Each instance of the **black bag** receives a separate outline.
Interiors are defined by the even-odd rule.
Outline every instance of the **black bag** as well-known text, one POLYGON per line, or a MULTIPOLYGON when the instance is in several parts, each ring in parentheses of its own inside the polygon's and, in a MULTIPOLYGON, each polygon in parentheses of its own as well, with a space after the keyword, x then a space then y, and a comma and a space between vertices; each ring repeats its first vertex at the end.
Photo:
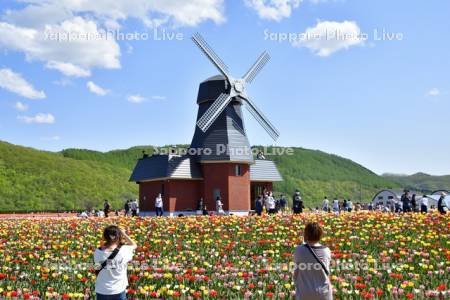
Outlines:
POLYGON ((310 246, 309 244, 305 243, 304 245, 311 253, 317 261, 318 262, 319 262, 327 276, 331 275, 330 274, 330 272, 329 272, 324 264, 319 258, 310 246))
POLYGON ((119 251, 121 246, 119 245, 120 246, 116 247, 106 260, 102 262, 101 266, 100 268, 95 270, 95 273, 97 277, 98 275, 107 265, 108 260, 111 260, 115 258, 119 251))

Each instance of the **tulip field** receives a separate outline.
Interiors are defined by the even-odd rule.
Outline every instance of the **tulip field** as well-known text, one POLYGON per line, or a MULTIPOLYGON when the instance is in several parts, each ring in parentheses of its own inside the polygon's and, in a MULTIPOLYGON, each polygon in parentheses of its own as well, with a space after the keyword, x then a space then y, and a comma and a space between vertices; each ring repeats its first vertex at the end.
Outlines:
POLYGON ((222 217, 136 218, 126 217, 80 219, 74 218, 6 219, 0 220, 0 299, 95 299, 94 288, 95 278, 92 261, 93 250, 100 245, 102 230, 106 225, 116 224, 125 229, 138 245, 128 271, 129 279, 128 299, 292 299, 295 292, 292 276, 292 251, 301 241, 303 227, 306 221, 319 221, 325 229, 324 244, 330 247, 334 257, 331 279, 335 299, 450 299, 450 216, 413 214, 394 215, 375 212, 359 212, 338 215, 309 213, 296 216, 282 215, 259 217, 226 216, 222 217))

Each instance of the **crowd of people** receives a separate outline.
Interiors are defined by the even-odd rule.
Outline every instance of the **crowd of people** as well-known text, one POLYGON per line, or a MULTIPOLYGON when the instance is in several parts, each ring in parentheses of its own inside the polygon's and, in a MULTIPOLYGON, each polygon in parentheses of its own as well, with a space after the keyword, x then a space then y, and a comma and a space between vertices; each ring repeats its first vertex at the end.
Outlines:
MULTIPOLYGON (((385 203, 384 202, 374 203, 369 203, 369 210, 377 210, 387 212, 400 213, 417 212, 424 213, 428 213, 430 209, 434 209, 436 207, 434 205, 430 205, 430 200, 428 195, 424 195, 420 198, 415 194, 411 194, 409 190, 405 190, 400 199, 392 199, 385 203)), ((449 209, 445 200, 446 195, 443 191, 439 196, 439 200, 437 202, 437 208, 438 212, 442 214, 446 214, 449 209)))
MULTIPOLYGON (((305 206, 299 190, 296 190, 292 197, 292 206, 289 206, 289 202, 284 194, 280 194, 279 197, 275 197, 272 191, 265 191, 255 199, 254 208, 254 213, 259 216, 266 214, 289 213, 298 214, 302 213, 306 210, 317 213, 325 212, 338 214, 344 212, 348 212, 364 210, 372 211, 376 210, 384 212, 400 213, 405 212, 417 212, 426 213, 435 207, 429 205, 429 196, 423 195, 419 200, 415 194, 410 195, 409 191, 405 190, 400 199, 393 199, 385 203, 384 202, 363 204, 359 202, 353 203, 352 199, 345 199, 341 200, 336 197, 331 201, 325 196, 322 202, 322 207, 317 206, 313 208, 305 206)), ((225 215, 223 208, 223 203, 221 197, 217 195, 214 212, 209 210, 202 198, 200 198, 197 208, 197 214, 209 215, 213 214, 220 215, 225 215)), ((79 216, 85 218, 93 216, 100 217, 107 217, 112 213, 118 217, 120 214, 119 210, 111 210, 111 206, 107 200, 105 200, 103 210, 84 211, 79 216)), ((139 204, 137 199, 134 200, 127 200, 124 205, 123 216, 139 216, 139 204)), ((156 216, 161 217, 164 215, 164 202, 162 194, 158 194, 154 204, 156 216)), ((441 214, 445 214, 449 209, 445 201, 446 194, 442 193, 437 204, 437 209, 441 214)))
POLYGON ((124 216, 138 216, 139 212, 139 204, 137 199, 132 200, 128 200, 125 202, 123 210, 112 210, 111 205, 108 200, 105 199, 103 205, 103 209, 95 209, 82 211, 78 216, 82 218, 95 217, 108 217, 112 215, 116 216, 120 216, 121 212, 122 211, 124 216))

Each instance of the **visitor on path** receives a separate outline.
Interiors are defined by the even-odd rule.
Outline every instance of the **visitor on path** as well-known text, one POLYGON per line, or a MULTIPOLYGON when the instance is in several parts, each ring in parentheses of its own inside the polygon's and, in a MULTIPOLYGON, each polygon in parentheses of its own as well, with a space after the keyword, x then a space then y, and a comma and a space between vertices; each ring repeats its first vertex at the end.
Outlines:
POLYGON ((295 297, 296 300, 332 300, 332 291, 330 279, 330 273, 331 253, 330 249, 320 244, 320 241, 323 234, 323 231, 321 227, 317 222, 306 224, 304 231, 304 243, 296 248, 294 255, 295 271, 294 269, 295 297))
POLYGON ((263 207, 263 202, 261 194, 260 197, 259 195, 255 202, 255 211, 258 216, 261 216, 262 215, 263 207))
POLYGON ((417 205, 416 194, 413 194, 411 200, 411 206, 412 212, 416 212, 418 211, 417 209, 417 205))
POLYGON ((347 204, 347 210, 348 212, 352 212, 353 208, 353 204, 351 200, 352 199, 348 199, 347 204))
POLYGON ((344 199, 343 204, 343 209, 346 213, 348 210, 348 206, 347 201, 348 200, 344 199))
POLYGON ((294 214, 298 214, 302 212, 303 207, 303 203, 302 199, 300 195, 300 190, 299 192, 298 188, 293 196, 293 210, 294 214))
POLYGON ((202 211, 204 203, 202 196, 199 200, 198 204, 197 211, 202 211))
POLYGON ((95 284, 96 300, 121 300, 126 299, 126 289, 128 285, 127 274, 128 262, 132 261, 134 249, 136 248, 136 244, 125 232, 115 225, 105 227, 103 235, 104 244, 94 252, 94 261, 97 266, 96 271, 97 278, 95 284))
POLYGON ((134 200, 130 203, 130 207, 132 214, 133 217, 136 217, 138 214, 138 203, 136 198, 135 200, 134 200))
POLYGON ((425 195, 424 194, 421 200, 421 213, 428 213, 428 197, 425 195))
POLYGON ((410 212, 411 210, 409 194, 409 191, 407 190, 405 190, 403 195, 401 196, 402 208, 403 212, 410 212))
POLYGON ((158 217, 162 217, 163 215, 163 201, 161 193, 159 193, 155 200, 155 206, 156 216, 158 217))
POLYGON ((441 193, 441 195, 438 201, 438 209, 439 213, 444 214, 446 214, 448 210, 448 208, 445 201, 446 194, 445 193, 441 193))
POLYGON ((207 216, 209 215, 206 204, 203 206, 202 215, 207 216))
POLYGON ((338 214, 340 210, 340 207, 339 200, 335 197, 333 201, 333 211, 338 214))
POLYGON ((276 202, 273 196, 272 192, 270 192, 267 198, 267 210, 269 214, 275 214, 276 212, 276 202))
POLYGON ((130 200, 127 200, 125 203, 124 207, 125 213, 124 211, 124 216, 128 216, 129 215, 130 207, 130 200))
POLYGON ((110 205, 108 201, 109 200, 104 200, 104 217, 107 218, 110 210, 110 205))
POLYGON ((328 212, 329 210, 329 201, 327 197, 324 197, 323 204, 322 202, 322 207, 323 211, 328 212))
POLYGON ((223 204, 221 200, 220 196, 217 196, 216 201, 216 211, 218 215, 224 215, 223 204))
POLYGON ((284 213, 286 209, 287 204, 287 200, 285 196, 283 195, 285 194, 281 194, 280 196, 279 203, 279 207, 281 212, 284 213))

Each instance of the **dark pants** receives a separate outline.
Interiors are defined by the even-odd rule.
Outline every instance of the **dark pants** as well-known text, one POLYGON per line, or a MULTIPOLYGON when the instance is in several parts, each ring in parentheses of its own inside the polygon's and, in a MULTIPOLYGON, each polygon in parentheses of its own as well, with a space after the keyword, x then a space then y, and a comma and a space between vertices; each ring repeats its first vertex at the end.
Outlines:
POLYGON ((125 291, 119 294, 109 295, 96 294, 96 299, 99 300, 126 300, 126 293, 125 291))
POLYGON ((428 207, 425 205, 421 205, 421 212, 423 213, 427 213, 428 211, 428 207))
POLYGON ((269 209, 268 213, 271 214, 275 214, 276 212, 276 210, 274 209, 269 209))
POLYGON ((108 217, 109 211, 110 210, 105 209, 104 212, 105 217, 108 217))
POLYGON ((163 216, 163 208, 159 207, 156 207, 156 216, 163 216))
POLYGON ((137 216, 137 210, 132 210, 132 216, 135 217, 137 216))

